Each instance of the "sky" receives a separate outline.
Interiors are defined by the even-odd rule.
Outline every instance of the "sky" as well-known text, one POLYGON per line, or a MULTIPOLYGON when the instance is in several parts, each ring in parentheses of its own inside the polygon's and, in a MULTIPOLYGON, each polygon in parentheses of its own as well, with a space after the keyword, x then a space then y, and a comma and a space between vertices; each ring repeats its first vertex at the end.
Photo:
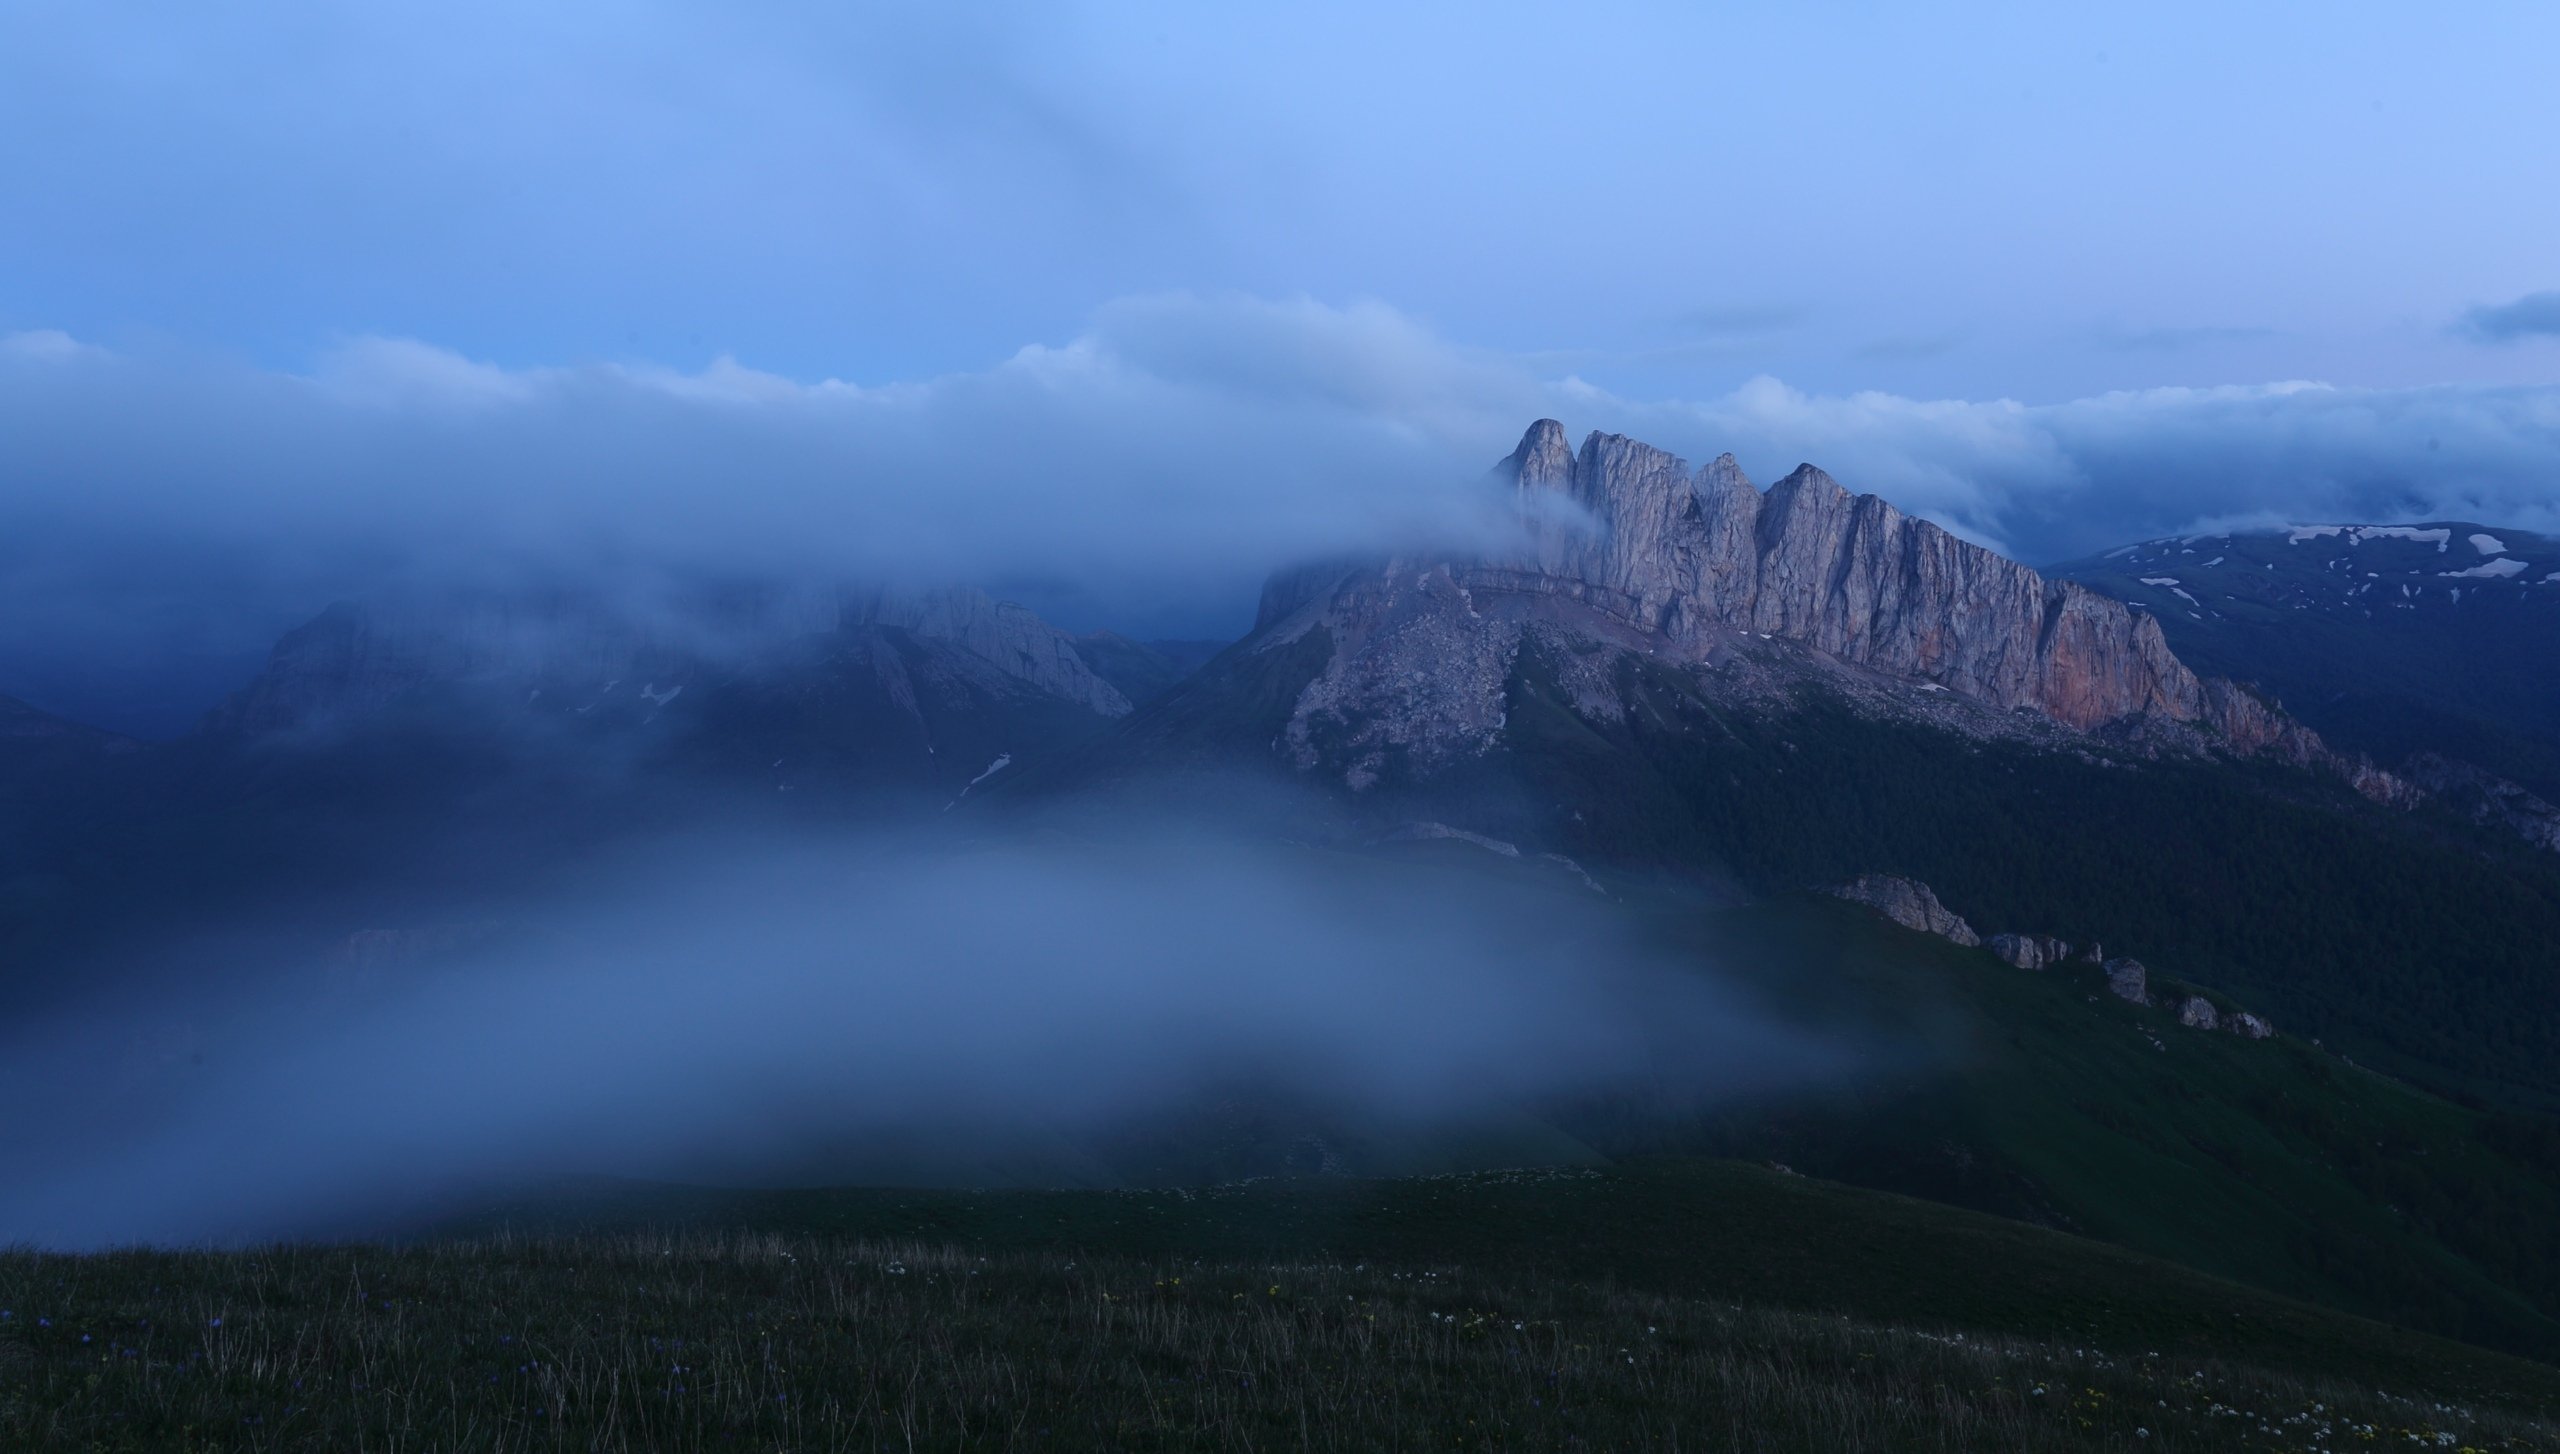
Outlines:
POLYGON ((1261 573, 1302 555, 1471 526, 1466 487, 1535 417, 1633 433, 1698 460, 1730 448, 1764 482, 1802 460, 2038 563, 2204 522, 2457 515, 2526 528, 2560 525, 2560 87, 2560 12, 2544 4, 1810 4, 1006 5, 300 3, 191 8, 113 0, 0 0, 0 419, 0 691, 138 727, 199 709, 286 624, 381 579, 590 569, 603 560, 740 572, 811 569, 978 579, 1077 627, 1208 635, 1239 627, 1261 573))

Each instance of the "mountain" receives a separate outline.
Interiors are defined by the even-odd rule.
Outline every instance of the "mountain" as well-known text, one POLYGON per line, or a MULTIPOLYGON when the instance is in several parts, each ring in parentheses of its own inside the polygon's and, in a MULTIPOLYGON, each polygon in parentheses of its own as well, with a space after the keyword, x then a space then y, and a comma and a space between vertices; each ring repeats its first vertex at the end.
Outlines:
MULTIPOLYGON (((1671 672, 1708 706, 1764 705, 1814 686, 1859 699, 1869 711, 1980 735, 2066 744, 2087 736, 2144 750, 2259 755, 2337 770, 2373 797, 2398 796, 2402 786, 2330 751, 2313 733, 2231 680, 2198 675, 2172 652, 2153 614, 2025 568, 1803 465, 1764 492, 1753 487, 1728 454, 1700 468, 1626 437, 1593 433, 1575 453, 1556 420, 1540 420, 1494 474, 1517 508, 1522 539, 1507 555, 1314 565, 1278 575, 1265 588, 1254 632, 1211 669, 1218 679, 1193 698, 1287 696, 1286 714, 1246 730, 1292 768, 1363 792, 1389 778, 1416 783, 1499 749, 1509 720, 1506 694, 1524 676, 1549 676, 1573 713, 1591 724, 1626 724, 1637 709, 1626 673, 1671 672)), ((1137 737, 1180 754, 1186 733, 1138 725, 1137 737)))
POLYGON ((639 606, 587 596, 473 597, 381 607, 341 603, 279 641, 264 672, 209 716, 208 732, 233 739, 322 741, 396 721, 448 720, 457 730, 485 735, 567 730, 619 734, 650 761, 765 774, 776 788, 804 789, 820 782, 925 785, 958 791, 993 760, 1096 727, 1131 710, 1128 697, 1089 667, 1077 641, 1023 608, 964 588, 908 595, 871 591, 745 593, 639 606))
POLYGON ((1495 473, 1518 507, 1525 539, 1507 558, 1410 560, 1297 571, 1272 582, 1245 650, 1263 657, 1321 639, 1323 662, 1281 732, 1290 762, 1364 789, 1392 771, 1422 776, 1491 747, 1503 734, 1505 686, 1529 660, 1549 661, 1575 710, 1592 721, 1624 720, 1632 707, 1614 676, 1631 659, 1690 674, 1712 700, 1747 701, 1815 678, 1964 730, 1994 735, 2097 734, 2159 748, 2272 754, 2295 762, 2331 761, 2319 739, 2229 680, 2201 677, 2172 654, 2154 618, 2068 581, 2053 581, 1803 465, 1762 493, 1727 455, 1694 472, 1676 457, 1620 436, 1592 434, 1574 454, 1555 420, 1538 421, 1495 473))
POLYGON ((1603 434, 1568 452, 1559 426, 1541 421, 1493 475, 1524 517, 1519 543, 1505 554, 1310 566, 1272 579, 1253 634, 1048 772, 1053 786, 1121 784, 1170 771, 1241 771, 1320 789, 1347 836, 1450 831, 1633 876, 1668 876, 1730 901, 1889 872, 1929 883, 1952 911, 1985 928, 2095 940, 2216 989, 2394 1075, 2484 1102, 2560 1108, 2560 984, 2548 973, 2548 945, 2560 941, 2560 859, 2479 829, 2405 781, 2339 751, 2253 689, 2196 670, 2170 649, 2160 615, 2039 574, 1802 467, 1763 493, 1725 459, 1694 471, 1671 455, 1603 434))
POLYGON ((2203 669, 2257 684, 2330 740, 2449 787, 2452 781, 2427 756, 2469 764, 2547 799, 2560 799, 2560 539, 2471 522, 2443 521, 2412 525, 2315 525, 2148 540, 2051 568, 2056 573, 2150 612, 2177 654, 2203 669))
POLYGON ((69 990, 96 977, 186 972, 158 963, 171 925, 253 939, 263 953, 310 958, 353 933, 432 931, 436 925, 505 916, 490 906, 556 881, 617 844, 725 824, 927 818, 1048 751, 1098 735, 1131 710, 1127 695, 1088 666, 1080 642, 1017 605, 954 588, 906 595, 871 590, 692 592, 647 599, 552 591, 336 604, 278 641, 265 668, 180 742, 143 746, 12 706, 0 719, 0 826, 0 945, 36 971, 0 976, 0 1000, 69 990))

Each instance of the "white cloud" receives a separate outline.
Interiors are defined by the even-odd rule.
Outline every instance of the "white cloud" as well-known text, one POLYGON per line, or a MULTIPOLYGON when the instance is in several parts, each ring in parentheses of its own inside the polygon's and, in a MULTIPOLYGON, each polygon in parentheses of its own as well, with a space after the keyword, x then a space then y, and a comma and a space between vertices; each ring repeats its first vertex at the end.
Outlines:
MULTIPOLYGON (((0 341, 0 669, 23 657, 33 633, 69 642, 82 615, 131 622, 140 598, 201 623, 240 610, 246 640, 338 596, 399 582, 621 568, 981 581, 1081 623, 1206 630, 1238 625, 1264 572, 1300 559, 1423 538, 1472 538, 1487 527, 1481 474, 1538 415, 1635 435, 1698 460, 1729 449, 1763 482, 1802 460, 2029 560, 2052 560, 2212 521, 2466 519, 2533 530, 2560 526, 2560 388, 2369 390, 2299 382, 2107 394, 2055 404, 1808 393, 1764 376, 1709 399, 1633 399, 1578 377, 1541 378, 1526 361, 1458 345, 1386 304, 1179 294, 1121 300, 1066 342, 1030 345, 979 371, 874 383, 796 380, 723 357, 696 371, 622 362, 510 368, 411 339, 352 338, 299 374, 195 355, 110 352, 46 330, 0 341)), ((127 642, 85 650, 91 659, 148 656, 127 642)))

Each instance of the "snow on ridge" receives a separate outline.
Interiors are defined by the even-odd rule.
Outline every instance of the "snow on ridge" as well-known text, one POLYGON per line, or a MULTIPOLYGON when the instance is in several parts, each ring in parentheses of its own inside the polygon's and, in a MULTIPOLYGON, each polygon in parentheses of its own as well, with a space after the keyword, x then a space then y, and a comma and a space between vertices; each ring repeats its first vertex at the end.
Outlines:
POLYGON ((2467 569, 2458 571, 2439 572, 2440 576, 2451 578, 2504 578, 2518 575, 2529 568, 2526 562, 2511 556, 2500 556, 2467 569))
MULTIPOLYGON (((2317 539, 2342 536, 2348 544, 2358 544, 2377 539, 2399 539, 2421 544, 2434 544, 2442 554, 2447 548, 2452 534, 2451 529, 2442 527, 2425 529, 2409 526, 2336 525, 2295 525, 2288 527, 2288 543, 2298 545, 2317 539)), ((2481 539, 2495 540, 2491 537, 2474 537, 2475 546, 2481 539)), ((2484 549, 2483 554, 2494 552, 2484 549)))
POLYGON ((2483 533, 2474 533, 2467 537, 2468 541, 2476 551, 2485 556, 2504 554, 2507 550, 2502 541, 2494 536, 2483 533))
POLYGON ((2434 544, 2442 554, 2446 549, 2452 533, 2448 528, 2423 529, 2405 526, 2366 526, 2356 528, 2351 537, 2358 544, 2368 539, 2383 538, 2403 539, 2422 544, 2434 544))

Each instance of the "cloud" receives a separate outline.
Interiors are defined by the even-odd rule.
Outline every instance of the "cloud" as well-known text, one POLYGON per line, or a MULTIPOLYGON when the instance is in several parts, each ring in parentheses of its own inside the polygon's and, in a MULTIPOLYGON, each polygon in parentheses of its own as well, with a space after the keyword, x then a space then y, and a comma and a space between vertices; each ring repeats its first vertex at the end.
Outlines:
POLYGON ((2505 304, 2476 306, 2465 313, 2460 326, 2462 331, 2477 339, 2490 342, 2511 342, 2534 337, 2560 337, 2560 291, 2544 291, 2525 295, 2505 304))
POLYGON ((975 582, 1081 625, 1205 635, 1240 628, 1264 573, 1310 557, 1428 542, 1467 544, 1500 527, 1482 472, 1539 415, 1636 436, 1699 460, 1730 449, 1764 481, 1802 460, 2030 561, 2058 560, 2211 520, 2473 518, 2530 530, 2559 526, 2560 389, 2519 385, 2360 390, 2303 382, 2119 392, 2054 403, 1809 393, 1767 376, 1697 399, 1631 397, 1543 362, 1467 347, 1383 303, 1167 293, 1103 307, 1084 330, 969 371, 875 382, 795 379, 725 357, 693 370, 632 361, 509 366, 400 337, 344 339, 299 373, 181 352, 111 352, 53 333, 12 334, 0 359, 0 690, 124 711, 151 680, 183 680, 157 726, 173 730, 244 673, 275 634, 334 598, 414 585, 496 585, 618 573, 975 582))
POLYGON ((88 1088, 65 1113, 0 1127, 11 1175, 0 1189, 0 1241, 69 1246, 308 1235, 436 1214, 517 1178, 586 1172, 696 1179, 886 1176, 901 1147, 926 1149, 933 1181, 1010 1162, 1040 1175, 1102 1176, 1111 1132, 1173 1119, 1205 1094, 1300 1110, 1334 1134, 1388 1131, 1392 1143, 1610 1088, 1707 1097, 1839 1074, 1847 1049, 1776 1020, 1686 961, 1660 952, 1590 895, 1252 842, 1182 823, 1119 820, 990 839, 706 837, 634 856, 516 910, 489 945, 442 966, 405 966, 382 984, 248 962, 210 943, 185 951, 196 972, 138 1016, 129 1003, 13 1029, 0 1047, 0 1089, 20 1104, 55 1103, 68 1083, 88 1088))
POLYGON ((1534 379, 1454 346, 1384 305, 1171 296, 1122 300, 1067 342, 1033 345, 979 370, 874 385, 789 379, 724 357, 699 370, 607 362, 511 368, 408 338, 342 340, 301 373, 176 352, 110 353, 52 335, 17 335, 0 366, 0 690, 107 701, 71 677, 102 662, 168 667, 152 642, 179 616, 236 675, 277 632, 337 597, 442 585, 495 586, 624 572, 985 585, 1081 623, 1198 634, 1241 627, 1262 574, 1293 561, 1404 539, 1474 539, 1487 525, 1483 444, 1536 411, 1534 379))
POLYGON ((2466 518, 2540 531, 2560 530, 2560 387, 2454 386, 2397 390, 2343 388, 2309 382, 2125 391, 2037 406, 2009 400, 1926 400, 1879 392, 1816 396, 1763 377, 1711 399, 1636 401, 1590 393, 1575 416, 1698 457, 1729 448, 1763 482, 1801 460, 1819 463, 1840 479, 2033 563, 2060 560, 2210 522, 2466 518))

